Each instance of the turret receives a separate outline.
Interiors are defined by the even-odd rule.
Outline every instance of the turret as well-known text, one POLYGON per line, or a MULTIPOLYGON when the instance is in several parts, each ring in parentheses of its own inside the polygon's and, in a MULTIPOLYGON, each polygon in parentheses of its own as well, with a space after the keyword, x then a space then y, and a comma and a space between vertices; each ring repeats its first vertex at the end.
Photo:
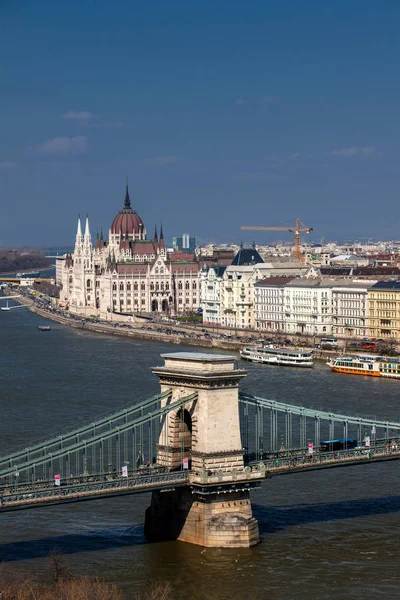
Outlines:
POLYGON ((75 245, 74 254, 80 254, 82 250, 83 243, 83 239, 81 225, 81 221, 80 216, 79 214, 78 220, 76 238, 75 245))
POLYGON ((164 238, 163 233, 163 228, 161 223, 160 233, 159 246, 160 250, 164 250, 165 248, 164 238))
POLYGON ((128 187, 128 181, 126 184, 126 190, 124 203, 124 207, 127 208, 131 208, 131 204, 130 199, 128 187))
POLYGON ((83 242, 85 247, 90 247, 91 249, 91 237, 89 225, 88 214, 86 217, 85 230, 83 242))

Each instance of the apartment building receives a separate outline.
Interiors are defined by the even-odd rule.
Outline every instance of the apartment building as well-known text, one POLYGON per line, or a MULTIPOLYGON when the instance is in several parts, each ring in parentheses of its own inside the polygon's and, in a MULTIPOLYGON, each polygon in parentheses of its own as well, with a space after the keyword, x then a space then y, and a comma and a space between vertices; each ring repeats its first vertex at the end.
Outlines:
POLYGON ((373 338, 392 339, 400 339, 400 280, 394 280, 392 281, 381 281, 370 287, 368 291, 369 331, 369 336, 373 338))

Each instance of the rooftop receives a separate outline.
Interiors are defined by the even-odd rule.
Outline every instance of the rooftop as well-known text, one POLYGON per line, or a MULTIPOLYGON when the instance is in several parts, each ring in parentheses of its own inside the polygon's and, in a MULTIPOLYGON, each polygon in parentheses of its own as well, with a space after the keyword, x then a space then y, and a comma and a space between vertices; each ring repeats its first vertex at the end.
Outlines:
POLYGON ((244 247, 242 246, 234 258, 231 264, 237 266, 248 266, 253 265, 264 262, 262 258, 258 252, 254 247, 244 247))
POLYGON ((258 281, 255 285, 257 287, 263 287, 278 286, 285 285, 292 281, 293 277, 270 277, 258 281))
POLYGON ((371 287, 371 290, 380 289, 391 290, 400 291, 400 280, 395 280, 391 281, 380 281, 371 287))
POLYGON ((208 362, 212 362, 216 360, 221 361, 229 361, 236 360, 234 356, 197 352, 178 352, 174 353, 162 354, 161 357, 165 359, 191 360, 199 360, 208 362))

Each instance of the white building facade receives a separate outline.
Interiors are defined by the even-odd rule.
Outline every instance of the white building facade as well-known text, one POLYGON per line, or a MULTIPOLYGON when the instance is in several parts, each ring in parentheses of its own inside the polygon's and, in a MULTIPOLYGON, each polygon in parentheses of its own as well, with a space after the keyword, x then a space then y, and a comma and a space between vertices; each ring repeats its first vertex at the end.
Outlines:
POLYGON ((263 331, 278 332, 285 332, 285 314, 284 310, 285 300, 285 287, 292 278, 274 277, 270 277, 256 282, 254 288, 254 312, 255 328, 263 331))
POLYGON ((324 337, 330 336, 349 337, 363 337, 367 335, 368 327, 368 311, 367 294, 374 281, 362 281, 314 279, 310 280, 299 278, 284 279, 280 278, 272 278, 255 283, 255 300, 254 311, 256 328, 265 331, 280 331, 289 334, 301 334, 324 337))
POLYGON ((223 274, 227 266, 214 266, 208 267, 204 265, 201 272, 200 279, 200 302, 204 324, 221 325, 221 290, 223 274))
POLYGON ((364 282, 359 280, 351 282, 345 280, 332 287, 332 312, 333 318, 332 329, 332 333, 342 337, 367 337, 368 333, 368 290, 377 282, 370 280, 364 282))
POLYGON ((319 281, 302 279, 294 279, 285 286, 284 303, 285 325, 285 331, 290 334, 299 334, 329 336, 332 334, 332 293, 331 284, 323 281, 319 281))

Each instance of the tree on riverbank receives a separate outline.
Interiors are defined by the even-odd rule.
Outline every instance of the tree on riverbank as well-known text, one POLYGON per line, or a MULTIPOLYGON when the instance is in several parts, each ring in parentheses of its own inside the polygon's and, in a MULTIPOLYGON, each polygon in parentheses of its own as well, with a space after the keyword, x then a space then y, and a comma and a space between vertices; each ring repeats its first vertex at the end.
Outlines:
MULTIPOLYGON (((125 597, 115 584, 107 583, 98 578, 72 575, 63 557, 54 552, 51 557, 51 570, 44 573, 39 582, 30 578, 21 579, 17 574, 5 573, 3 564, 0 567, 0 600, 124 600, 125 597)), ((128 597, 136 600, 173 600, 172 589, 169 583, 148 586, 145 592, 128 597)))

